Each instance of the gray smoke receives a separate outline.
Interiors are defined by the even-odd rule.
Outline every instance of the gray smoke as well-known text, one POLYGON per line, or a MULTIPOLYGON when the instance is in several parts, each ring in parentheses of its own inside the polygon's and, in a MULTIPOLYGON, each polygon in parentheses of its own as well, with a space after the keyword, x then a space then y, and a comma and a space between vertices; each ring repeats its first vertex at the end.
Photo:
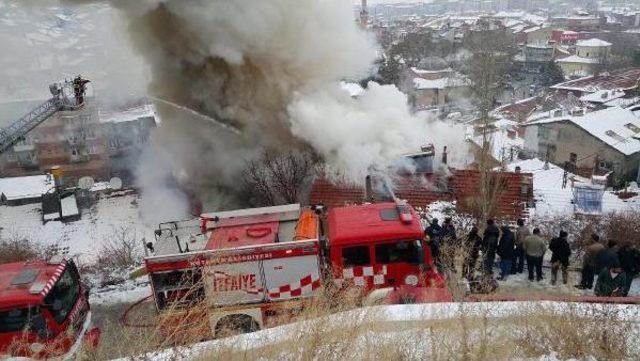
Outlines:
MULTIPOLYGON (((233 194, 246 161, 254 157, 264 147, 278 149, 311 148, 324 159, 328 175, 361 184, 369 168, 388 169, 402 153, 415 151, 431 137, 445 136, 431 133, 429 122, 410 115, 405 96, 394 87, 370 83, 368 90, 358 99, 353 98, 338 85, 342 79, 359 79, 369 74, 378 50, 371 36, 356 27, 351 3, 343 0, 141 0, 135 1, 113 0, 114 4, 127 15, 132 43, 151 67, 153 78, 148 91, 154 96, 206 115, 241 131, 240 136, 190 114, 159 106, 163 123, 154 136, 149 156, 157 155, 161 160, 145 163, 186 181, 199 193, 214 190, 214 203, 233 202, 233 194), (232 194, 222 200, 219 194, 232 194)), ((149 189, 159 184, 141 184, 149 189)), ((156 180, 165 178, 157 174, 156 180)))

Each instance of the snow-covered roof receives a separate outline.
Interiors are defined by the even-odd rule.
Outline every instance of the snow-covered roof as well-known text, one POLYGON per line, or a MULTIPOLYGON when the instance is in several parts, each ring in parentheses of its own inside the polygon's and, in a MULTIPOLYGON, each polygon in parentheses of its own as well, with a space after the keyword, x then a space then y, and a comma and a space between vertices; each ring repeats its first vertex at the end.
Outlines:
POLYGON ((340 83, 341 88, 346 91, 353 97, 357 97, 363 94, 365 91, 363 87, 356 83, 346 82, 345 83, 344 81, 340 83))
POLYGON ((434 70, 426 70, 415 67, 410 68, 415 74, 420 75, 437 74, 445 72, 449 72, 453 71, 450 67, 442 68, 444 69, 434 70))
POLYGON ((589 58, 581 57, 576 55, 573 55, 563 58, 557 60, 557 62, 570 63, 578 63, 593 64, 597 64, 599 60, 589 58))
POLYGON ((4 178, 0 178, 0 195, 3 195, 9 201, 36 198, 40 197, 54 186, 53 179, 50 175, 38 175, 34 176, 14 177, 4 178))
POLYGON ((414 88, 418 90, 431 89, 443 89, 451 87, 459 87, 471 85, 469 79, 463 77, 455 76, 453 77, 448 77, 431 80, 421 78, 417 77, 413 79, 414 88))
POLYGON ((611 46, 612 44, 606 41, 600 39, 594 38, 586 40, 579 40, 576 45, 578 46, 587 47, 602 47, 611 46))
POLYGON ((150 117, 156 118, 155 115, 155 107, 151 104, 145 104, 140 106, 134 107, 126 110, 110 112, 111 111, 100 111, 99 116, 100 122, 105 123, 119 123, 124 122, 135 121, 141 118, 150 117))
POLYGON ((605 108, 605 109, 588 113, 582 116, 564 116, 536 121, 527 124, 524 126, 544 124, 562 121, 569 121, 573 123, 610 146, 624 154, 629 155, 640 152, 640 120, 632 111, 618 107, 605 108))
POLYGON ((582 96, 579 100, 594 103, 605 103, 613 99, 620 98, 624 96, 625 92, 622 90, 613 89, 615 90, 599 90, 595 92, 582 96))

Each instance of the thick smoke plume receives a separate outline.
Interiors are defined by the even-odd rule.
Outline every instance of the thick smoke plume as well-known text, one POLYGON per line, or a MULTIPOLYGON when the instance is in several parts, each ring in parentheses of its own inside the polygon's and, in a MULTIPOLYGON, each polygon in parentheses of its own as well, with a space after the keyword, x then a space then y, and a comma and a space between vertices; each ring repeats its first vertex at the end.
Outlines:
POLYGON ((371 72, 377 49, 371 36, 357 28, 354 20, 352 2, 341 0, 112 0, 128 16, 130 33, 135 46, 151 66, 153 78, 149 90, 153 96, 194 109, 240 130, 241 136, 166 106, 160 106, 163 123, 153 140, 153 146, 163 148, 163 154, 171 154, 160 167, 157 162, 148 162, 174 174, 183 174, 195 189, 234 189, 246 160, 255 156, 264 147, 279 149, 312 149, 325 160, 328 174, 361 184, 369 168, 384 169, 395 163, 402 153, 415 151, 432 137, 427 122, 410 116, 405 96, 394 87, 370 83, 367 91, 356 100, 339 87, 340 80, 364 78, 371 72))

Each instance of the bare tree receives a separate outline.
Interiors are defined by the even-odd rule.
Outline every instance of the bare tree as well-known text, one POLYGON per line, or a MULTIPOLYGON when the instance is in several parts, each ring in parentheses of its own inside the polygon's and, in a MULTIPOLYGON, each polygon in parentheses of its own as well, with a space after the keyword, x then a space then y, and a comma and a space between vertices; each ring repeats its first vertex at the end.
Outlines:
POLYGON ((246 195, 252 205, 259 206, 266 206, 299 202, 305 183, 313 173, 316 161, 311 155, 305 152, 290 151, 283 153, 277 153, 272 150, 265 150, 260 157, 247 163, 243 176, 243 181, 246 195))
POLYGON ((496 106, 496 100, 504 84, 508 78, 512 58, 516 51, 512 37, 503 29, 489 29, 489 24, 486 24, 486 28, 480 31, 471 32, 464 45, 473 54, 469 62, 467 71, 472 83, 471 90, 475 98, 479 114, 478 125, 482 133, 482 144, 476 158, 476 164, 480 174, 478 194, 472 201, 475 216, 483 220, 493 217, 497 211, 497 201, 500 193, 504 187, 504 181, 499 173, 492 171, 491 152, 493 144, 490 135, 492 119, 489 112, 496 106))

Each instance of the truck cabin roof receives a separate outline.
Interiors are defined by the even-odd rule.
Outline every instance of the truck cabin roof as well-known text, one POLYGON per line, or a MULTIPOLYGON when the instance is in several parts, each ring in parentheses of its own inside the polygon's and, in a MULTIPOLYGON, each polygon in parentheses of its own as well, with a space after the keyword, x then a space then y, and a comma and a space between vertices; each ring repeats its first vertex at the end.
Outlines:
POLYGON ((0 309, 42 304, 44 298, 57 280, 68 263, 60 258, 55 257, 50 261, 35 261, 0 264, 0 309))
POLYGON ((422 228, 413 208, 405 205, 410 213, 410 219, 402 220, 398 211, 398 204, 391 202, 380 203, 331 208, 328 215, 329 229, 329 241, 332 246, 343 246, 372 243, 377 241, 411 239, 418 239, 422 237, 422 228))
POLYGON ((255 208, 219 212, 203 214, 200 221, 194 220, 161 224, 154 252, 156 256, 249 246, 256 246, 305 239, 315 239, 318 235, 318 219, 310 209, 304 209, 298 204, 280 206, 255 208), (203 234, 200 225, 201 221, 207 231, 203 234))

